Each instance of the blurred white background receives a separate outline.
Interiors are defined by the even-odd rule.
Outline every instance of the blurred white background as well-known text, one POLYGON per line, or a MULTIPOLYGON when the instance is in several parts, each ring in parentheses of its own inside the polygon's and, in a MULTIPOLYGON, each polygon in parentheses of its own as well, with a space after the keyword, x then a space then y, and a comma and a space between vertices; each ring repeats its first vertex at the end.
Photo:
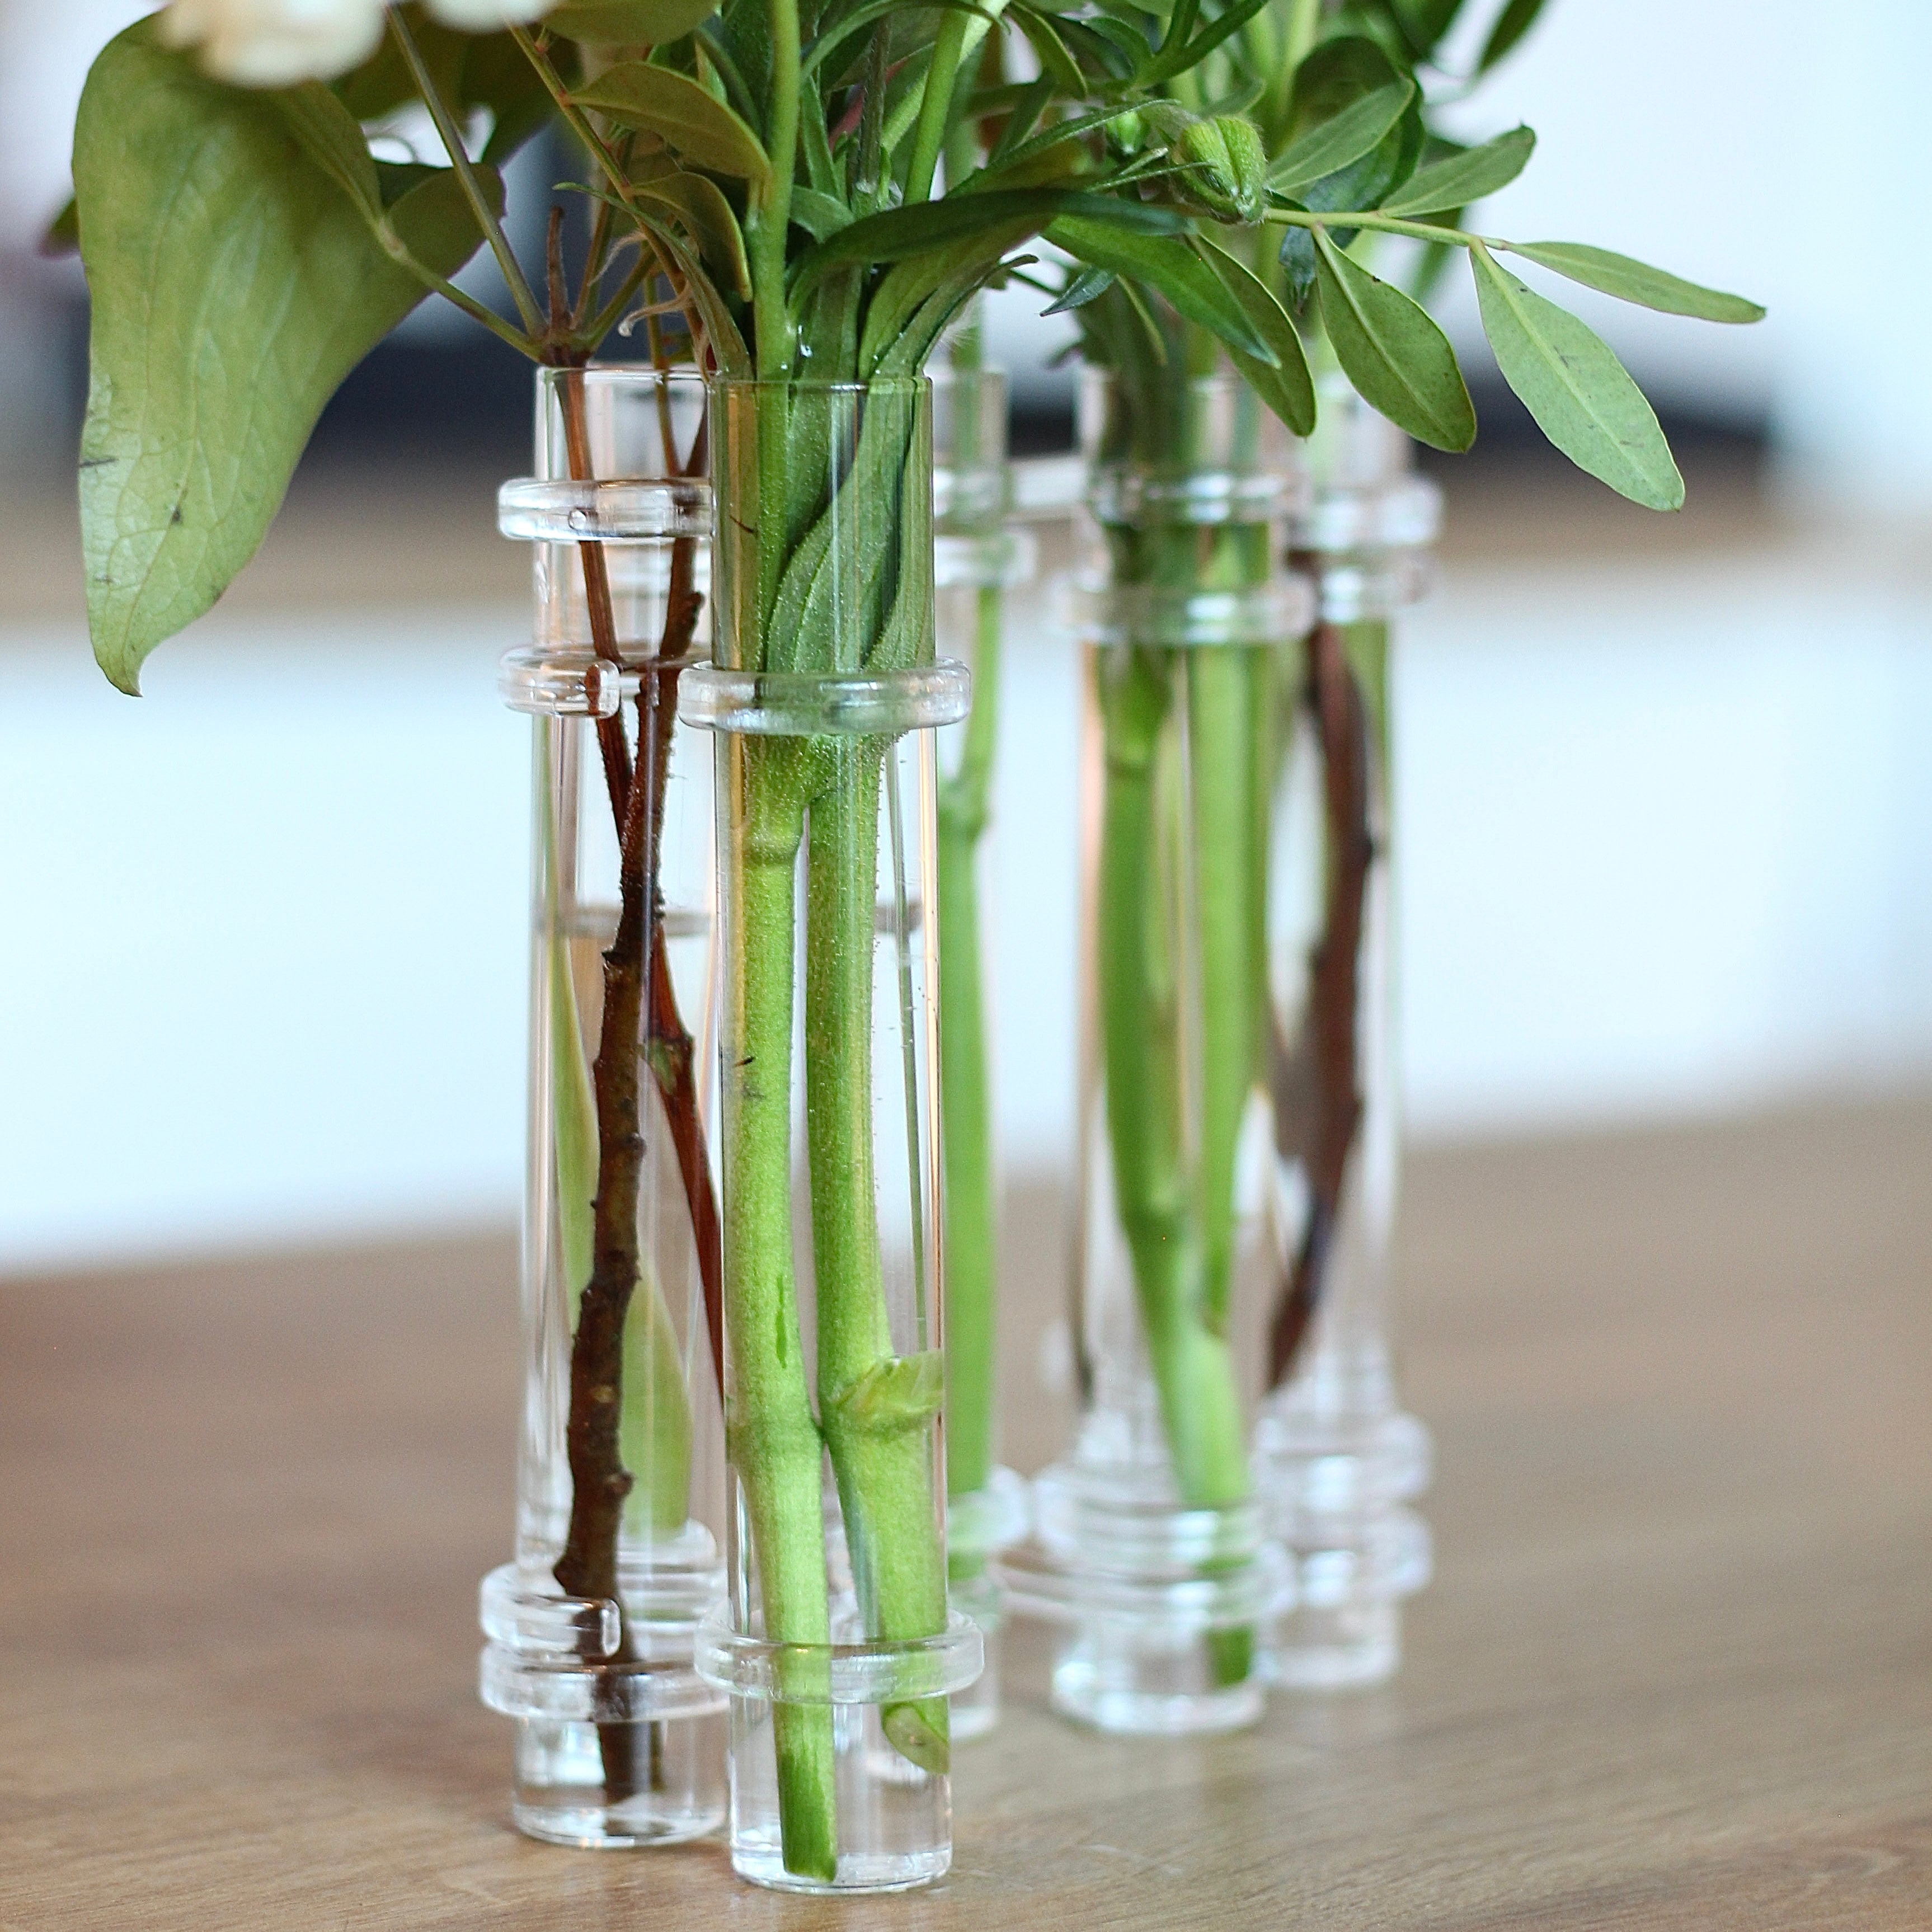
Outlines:
MULTIPOLYGON (((1932 11, 1924 1, 1550 0, 1544 24, 1471 112, 1483 131, 1527 120, 1541 137, 1531 173, 1480 218, 1489 231, 1618 246, 1771 304, 1761 328, 1726 331, 1576 298, 1670 415, 1764 432, 1786 518, 1736 544, 1550 555, 1505 544, 1461 551, 1402 635, 1397 696, 1403 1022, 1412 1122, 1419 1135, 1514 1132, 1706 1112, 1932 1078, 1932 388, 1923 371, 1932 260, 1919 218, 1915 88, 1932 62, 1932 11)), ((323 610, 220 611, 154 658, 138 706, 100 680, 65 592, 0 606, 0 1270, 509 1218, 520 1180, 525 737, 494 694, 493 661, 525 622, 512 580, 476 602, 428 604, 373 582, 323 610)), ((1070 1135, 1075 660, 1038 601, 1020 614, 1000 789, 1002 1117, 1013 1155, 1039 1168, 1063 1165, 1070 1135)), ((138 8, 0 4, 0 502, 68 498, 68 375, 59 361, 72 273, 32 260, 31 240, 63 197, 71 107, 94 48, 138 8)), ((1007 302, 1000 333, 1016 368, 1035 371, 1059 338, 1007 302)), ((1461 295, 1444 305, 1474 373, 1488 361, 1461 295)), ((0 580, 77 566, 64 548, 0 580)))

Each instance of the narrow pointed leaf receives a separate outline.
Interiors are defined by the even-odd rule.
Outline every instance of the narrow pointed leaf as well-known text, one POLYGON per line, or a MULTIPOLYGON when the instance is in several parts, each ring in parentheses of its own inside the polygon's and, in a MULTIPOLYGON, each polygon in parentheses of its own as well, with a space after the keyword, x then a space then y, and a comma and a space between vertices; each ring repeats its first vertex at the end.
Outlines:
POLYGON ((1536 136, 1527 126, 1520 126, 1477 148, 1448 157, 1421 169, 1382 207, 1384 213, 1402 218, 1461 209, 1509 185, 1520 174, 1533 153, 1536 136))
POLYGON ((42 256, 52 259, 77 253, 80 247, 77 211, 76 202, 71 197, 43 232, 38 249, 42 256))
POLYGON ((1057 220, 1046 232, 1046 238, 1091 268, 1108 270, 1126 280, 1139 282, 1162 296, 1179 314, 1209 329, 1227 346, 1273 367, 1276 352, 1250 320, 1244 308, 1189 239, 1180 236, 1135 233, 1084 219, 1057 220))
POLYGON ((1544 0, 1508 0, 1496 20, 1479 58, 1478 72, 1486 73, 1508 54, 1532 28, 1541 10, 1544 0))
POLYGON ((1074 311, 1098 298, 1118 279, 1112 271, 1083 267, 1068 284, 1062 295, 1041 313, 1048 315, 1074 311))
POLYGON ((572 96, 578 105, 602 112, 624 126, 654 134, 685 159, 700 166, 758 185, 768 178, 771 165, 755 134, 734 111, 716 99, 695 81, 665 68, 632 61, 613 68, 572 96))
POLYGON ((1621 254, 1587 245, 1562 242, 1500 244, 1572 280, 1625 301, 1658 310, 1726 323, 1744 324, 1760 320, 1766 312, 1762 305, 1744 298, 1705 287, 1621 254))
POLYGON ((1470 251, 1483 325, 1504 376, 1552 443, 1583 469, 1634 502, 1662 511, 1682 507, 1684 486, 1650 404, 1608 347, 1586 325, 1500 268, 1480 244, 1470 251))
MULTIPOLYGON (((135 691, 142 660, 157 644, 207 610, 259 546, 321 409, 352 368, 424 298, 422 285, 385 250, 364 212, 297 138, 274 92, 229 88, 203 77, 189 55, 160 46, 153 16, 111 41, 91 70, 76 120, 74 166, 84 262, 92 292, 88 410, 82 440, 80 495, 89 622, 98 660, 117 686, 135 691)), ((452 170, 439 170, 403 196, 387 213, 387 228, 426 267, 452 275, 482 240, 452 170)), ((494 170, 482 170, 489 192, 501 194, 494 170)))
POLYGON ((1172 236, 1185 225, 1178 212, 1144 203, 1072 190, 1041 188, 996 190, 944 196, 937 201, 911 203, 855 221, 810 250, 798 265, 795 287, 801 292, 808 290, 830 269, 842 263, 893 261, 1014 222, 1032 224, 1032 233, 1060 217, 1075 217, 1094 225, 1147 236, 1172 236))
POLYGON ((1306 436, 1314 428, 1316 411, 1312 382, 1298 330, 1270 290, 1240 261, 1204 238, 1202 244, 1208 260, 1241 305, 1251 324, 1274 351, 1275 361, 1272 366, 1231 346, 1229 352, 1244 377, 1264 403, 1295 435, 1306 436))
POLYGON ((1270 0, 1238 0, 1186 44, 1158 55, 1135 76, 1137 84, 1151 86, 1197 68, 1208 54, 1234 34, 1270 4, 1270 0))
POLYGON ((1289 193, 1342 168, 1374 150, 1402 117, 1416 92, 1412 82, 1400 78, 1361 97, 1294 141, 1269 166, 1269 185, 1280 193, 1289 193))
POLYGON ((1376 278, 1342 253, 1324 231, 1315 230, 1318 264, 1317 282, 1322 320, 1345 372, 1363 399, 1404 430, 1432 446, 1451 452, 1466 449, 1474 440, 1477 424, 1467 388, 1448 340, 1426 312, 1400 291, 1376 278))

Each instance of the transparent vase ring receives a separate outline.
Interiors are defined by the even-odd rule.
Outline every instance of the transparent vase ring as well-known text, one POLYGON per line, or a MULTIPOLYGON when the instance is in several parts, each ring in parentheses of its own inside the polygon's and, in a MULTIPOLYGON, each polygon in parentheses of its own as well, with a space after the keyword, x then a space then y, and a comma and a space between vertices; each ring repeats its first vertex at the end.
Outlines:
POLYGON ((964 1690, 977 1679, 983 1667, 983 1642, 976 1624, 956 1610, 950 1614, 945 1632, 926 1638, 823 1644, 784 1644, 734 1630, 728 1608, 718 1605, 710 1612, 698 1628, 694 1649, 695 1670, 707 1684, 734 1696, 788 1702, 854 1706, 910 1702, 964 1690))
POLYGON ((687 724, 735 734, 793 737, 829 736, 888 736, 958 723, 970 710, 971 680, 968 668, 955 660, 940 660, 932 664, 881 671, 776 673, 740 670, 707 663, 696 665, 680 680, 679 716, 687 724))
POLYGON ((717 1600, 723 1580, 716 1568, 698 1562, 689 1571, 668 1578, 626 1578, 621 1583, 633 1654, 621 1662, 612 1661, 626 1633, 616 1603, 566 1596, 547 1575, 536 1576, 516 1564, 504 1564, 484 1578, 480 1592, 480 1621, 487 1640, 479 1664, 479 1694, 485 1706, 512 1718, 562 1722, 656 1721, 706 1715, 722 1708, 720 1696, 692 1667, 693 1636, 698 1620, 717 1600))
POLYGON ((1062 624, 1080 637, 1096 644, 1188 646, 1267 646, 1292 642, 1306 635, 1316 620, 1317 600, 1314 582, 1297 570, 1278 574, 1270 582, 1241 590, 1214 592, 1109 584, 1099 572, 1082 572, 1063 582, 1059 603, 1062 624))
POLYGON ((1319 488, 1312 505, 1291 523, 1290 548, 1294 552, 1312 556, 1320 581, 1322 618, 1332 624, 1376 620, 1421 600, 1431 586, 1433 574, 1432 547, 1442 527, 1442 492, 1428 478, 1404 475, 1376 487, 1319 488))
MULTIPOLYGON (((585 481, 521 477, 504 483, 498 494, 499 532, 512 539, 560 545, 596 543, 642 553, 628 556, 622 570, 632 584, 650 578, 660 592, 669 586, 674 543, 681 539, 697 541, 694 589, 708 596, 712 493, 708 479, 678 478, 622 478, 585 481)), ((700 651, 671 659, 660 658, 651 644, 620 640, 621 668, 599 656, 587 638, 576 644, 530 646, 507 652, 500 664, 499 692, 511 709, 532 716, 610 717, 637 694, 647 665, 656 676, 684 670, 706 655, 700 651)))

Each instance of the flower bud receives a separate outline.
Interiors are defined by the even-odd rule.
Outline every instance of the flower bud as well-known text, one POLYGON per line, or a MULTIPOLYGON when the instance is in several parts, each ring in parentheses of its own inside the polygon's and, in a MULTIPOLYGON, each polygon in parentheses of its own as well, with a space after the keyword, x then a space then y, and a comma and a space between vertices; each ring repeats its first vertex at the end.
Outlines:
POLYGON ((1180 198, 1201 212, 1228 222, 1256 223, 1266 211, 1268 160, 1258 130, 1244 118, 1231 115, 1196 120, 1181 130, 1170 146, 1170 155, 1183 166, 1178 190, 1180 198))

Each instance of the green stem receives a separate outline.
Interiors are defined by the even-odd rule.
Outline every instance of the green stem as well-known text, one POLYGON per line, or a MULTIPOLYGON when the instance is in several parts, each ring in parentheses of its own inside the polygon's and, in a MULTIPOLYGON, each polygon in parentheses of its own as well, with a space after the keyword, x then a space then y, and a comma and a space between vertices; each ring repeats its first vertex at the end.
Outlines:
POLYGON ((545 323, 540 308, 477 177, 458 129, 435 86, 400 8, 391 8, 388 16, 392 32, 424 104, 432 116, 464 194, 496 260, 526 330, 532 338, 543 334, 545 323))
POLYGON ((909 203, 928 200, 944 146, 969 16, 956 10, 943 16, 926 78, 906 183, 905 201, 909 203))
MULTIPOLYGON (((838 1490, 858 1604, 869 1635, 886 1642, 934 1636, 946 1624, 946 1582, 932 1486, 932 1431, 940 1393, 940 1361, 932 1351, 898 1358, 889 1323, 878 1228, 872 1113, 873 980, 882 749, 874 741, 842 740, 828 749, 834 776, 811 806, 808 850, 806 1064, 818 1336, 819 1412, 838 1490)), ((884 1708, 883 1726, 897 1748, 923 1769, 944 1773, 948 1759, 947 1705, 944 1697, 884 1708)))
MULTIPOLYGON (((1221 1508, 1241 1500, 1248 1489, 1247 1448, 1231 1348, 1208 1308, 1208 1254, 1198 1162, 1187 1132, 1199 988, 1188 985, 1189 927, 1198 882, 1187 878, 1192 839, 1180 804, 1180 731, 1170 728, 1170 712, 1186 687, 1172 652, 1132 648, 1102 699, 1106 736, 1097 938, 1101 1027, 1117 1208, 1134 1268, 1143 1327, 1180 1498, 1188 1508, 1221 1508)), ((1251 1632, 1243 1628, 1210 1632, 1207 1647, 1216 1682, 1243 1682, 1250 1669, 1251 1632)))
MULTIPOLYGON (((731 1377, 728 1402, 728 1447, 742 1492, 758 1566, 766 1638, 790 1644, 825 1646, 830 1636, 821 1503, 821 1448, 812 1412, 794 1276, 790 1187, 794 880, 805 808, 800 748, 790 742, 730 735, 720 740, 731 806, 726 865, 727 919, 736 938, 727 955, 728 1020, 736 1048, 724 1066, 724 1288, 731 1377)), ((836 1873, 836 1814, 831 1706, 777 1699, 772 1704, 783 1857, 788 1870, 830 1882, 836 1873)))
POLYGON ((1426 241, 1467 246, 1478 243, 1492 249, 1511 250, 1511 244, 1508 242, 1444 226, 1384 215, 1374 212, 1317 212, 1276 208, 1262 217, 1263 224, 1290 225, 1309 229, 1368 230, 1412 236, 1426 241))
POLYGON ((948 1492, 955 1498, 978 1492, 990 1478, 993 1458, 998 1203, 976 877, 981 842, 990 820, 990 790, 998 721, 1002 594, 997 588, 978 590, 972 700, 958 766, 940 788, 938 805, 938 893, 942 944, 940 966, 941 1088, 944 1130, 948 1492))

